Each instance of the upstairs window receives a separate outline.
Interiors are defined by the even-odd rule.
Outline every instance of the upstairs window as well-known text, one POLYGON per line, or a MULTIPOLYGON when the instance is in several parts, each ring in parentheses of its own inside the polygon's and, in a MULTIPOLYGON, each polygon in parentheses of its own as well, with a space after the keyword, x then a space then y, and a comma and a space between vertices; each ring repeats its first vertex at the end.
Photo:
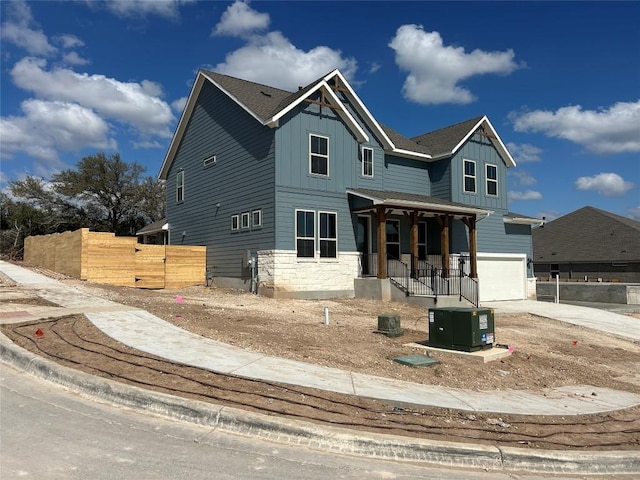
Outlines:
POLYGON ((476 162, 471 160, 464 160, 464 168, 463 189, 464 193, 476 193, 476 162))
POLYGON ((256 210, 252 211, 252 226, 253 228, 257 228, 262 226, 262 211, 260 210, 256 210))
POLYGON ((374 152, 372 148, 362 147, 362 176, 367 177, 373 177, 373 154, 374 152))
POLYGON ((492 196, 497 196, 498 194, 497 168, 497 166, 490 164, 486 164, 486 194, 492 196))
POLYGON ((182 170, 176 173, 176 202, 180 203, 184 201, 184 171, 182 170))
POLYGON ((296 243, 297 257, 304 258, 314 258, 315 254, 315 211, 296 210, 296 243))
POLYGON ((311 134, 310 137, 310 173, 318 175, 327 176, 329 175, 329 157, 328 150, 329 138, 311 134))
POLYGON ((320 258, 337 258, 337 238, 336 213, 331 213, 319 212, 320 226, 319 232, 320 250, 320 258))

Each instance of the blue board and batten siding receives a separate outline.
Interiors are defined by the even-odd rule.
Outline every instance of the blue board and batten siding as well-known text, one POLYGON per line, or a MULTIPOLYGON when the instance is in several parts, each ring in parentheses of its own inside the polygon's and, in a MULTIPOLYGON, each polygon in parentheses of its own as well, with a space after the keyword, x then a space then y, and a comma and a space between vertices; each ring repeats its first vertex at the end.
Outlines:
POLYGON ((207 245, 207 267, 215 276, 246 278, 250 275, 243 264, 243 252, 247 249, 272 249, 275 241, 275 195, 274 130, 262 125, 211 84, 204 84, 167 177, 167 216, 169 220, 170 244, 207 245), (231 215, 262 210, 262 227, 242 229, 236 232, 231 232, 231 215), (184 202, 176 202, 176 173, 184 170, 184 202), (205 167, 202 161, 212 155, 216 155, 216 164, 205 167))

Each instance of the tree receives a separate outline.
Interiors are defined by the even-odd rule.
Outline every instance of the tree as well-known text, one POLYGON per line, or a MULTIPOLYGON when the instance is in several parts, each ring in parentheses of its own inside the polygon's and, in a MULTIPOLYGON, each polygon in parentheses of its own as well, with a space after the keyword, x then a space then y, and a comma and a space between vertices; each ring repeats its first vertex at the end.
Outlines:
POLYGON ((20 251, 25 236, 73 230, 84 227, 96 231, 109 231, 121 235, 131 235, 148 223, 163 218, 165 205, 164 184, 150 177, 142 177, 144 167, 136 163, 124 163, 118 153, 107 157, 103 152, 82 158, 75 169, 69 169, 52 175, 50 183, 36 177, 28 176, 21 180, 10 182, 9 187, 12 197, 5 195, 0 198, 2 202, 2 252, 8 251, 14 241, 20 251))

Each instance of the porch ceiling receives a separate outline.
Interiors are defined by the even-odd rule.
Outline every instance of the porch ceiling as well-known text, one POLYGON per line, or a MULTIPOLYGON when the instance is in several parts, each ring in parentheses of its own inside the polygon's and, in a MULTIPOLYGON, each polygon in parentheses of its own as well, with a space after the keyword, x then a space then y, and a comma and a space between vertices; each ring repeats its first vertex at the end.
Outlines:
POLYGON ((355 209, 357 211, 373 211, 379 206, 383 206, 392 211, 396 210, 399 211, 416 210, 423 213, 427 216, 443 215, 444 214, 459 218, 479 215, 487 217, 494 211, 469 206, 464 204, 456 203, 433 197, 421 195, 390 191, 384 191, 368 189, 346 189, 347 194, 371 201, 371 205, 355 209))

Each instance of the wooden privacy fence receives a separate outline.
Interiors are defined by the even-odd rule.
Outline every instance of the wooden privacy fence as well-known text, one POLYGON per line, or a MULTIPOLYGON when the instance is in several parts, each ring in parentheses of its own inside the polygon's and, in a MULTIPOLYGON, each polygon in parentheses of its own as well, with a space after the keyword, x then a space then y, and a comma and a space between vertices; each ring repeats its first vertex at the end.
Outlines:
POLYGON ((30 236, 25 239, 25 262, 42 267, 80 279, 113 285, 144 288, 178 288, 206 283, 206 246, 140 245, 135 237, 116 237, 113 233, 91 232, 85 228, 70 232, 38 236, 30 236))

